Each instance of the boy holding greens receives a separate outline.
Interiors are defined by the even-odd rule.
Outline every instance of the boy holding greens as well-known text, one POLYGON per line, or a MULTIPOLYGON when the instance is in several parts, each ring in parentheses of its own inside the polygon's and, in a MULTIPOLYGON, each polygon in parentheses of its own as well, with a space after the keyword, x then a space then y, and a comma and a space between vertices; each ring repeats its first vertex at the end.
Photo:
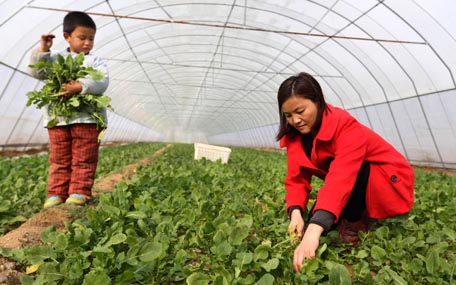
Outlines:
MULTIPOLYGON (((69 118, 59 117, 57 125, 48 129, 50 142, 49 159, 50 167, 49 172, 47 197, 43 208, 57 206, 63 203, 83 206, 88 202, 91 196, 98 160, 98 153, 100 144, 98 138, 99 134, 102 130, 98 128, 94 120, 86 112, 78 112, 77 116, 69 118)), ((67 82, 61 85, 62 92, 58 94, 62 96, 71 96, 75 94, 103 94, 107 89, 109 82, 107 65, 102 59, 90 53, 93 47, 96 30, 96 24, 88 14, 76 11, 68 13, 63 19, 63 35, 69 46, 66 50, 56 53, 50 52, 55 34, 45 34, 41 35, 39 48, 33 51, 31 57, 31 64, 35 64, 41 61, 56 61, 58 53, 65 58, 69 55, 75 56, 84 52, 84 66, 93 68, 103 73, 105 77, 101 80, 95 80, 88 76, 67 82)), ((30 75, 43 80, 46 75, 43 69, 30 69, 30 75)), ((51 105, 47 105, 43 116, 45 127, 53 119, 50 115, 51 105)), ((101 113, 106 123, 106 108, 102 108, 101 113)))

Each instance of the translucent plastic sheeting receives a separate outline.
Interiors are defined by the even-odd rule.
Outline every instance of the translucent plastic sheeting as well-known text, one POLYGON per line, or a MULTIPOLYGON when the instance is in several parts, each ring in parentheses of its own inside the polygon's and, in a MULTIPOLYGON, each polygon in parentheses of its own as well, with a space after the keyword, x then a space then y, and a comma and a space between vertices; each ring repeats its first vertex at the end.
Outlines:
POLYGON ((346 109, 368 126, 378 132, 401 151, 414 164, 456 168, 455 96, 456 50, 456 19, 452 14, 456 9, 456 2, 452 0, 383 0, 327 0, 323 1, 305 0, 198 0, 126 1, 122 0, 24 1, 5 0, 0 2, 0 37, 7 40, 0 46, 0 143, 2 147, 47 144, 47 134, 41 123, 41 112, 25 106, 25 92, 42 87, 40 83, 26 74, 31 50, 37 47, 41 33, 56 33, 53 50, 58 51, 68 47, 62 36, 62 19, 68 11, 80 10, 89 13, 97 24, 97 33, 93 52, 107 60, 110 76, 110 85, 105 95, 111 96, 114 112, 109 112, 109 126, 103 141, 140 141, 157 140, 175 142, 197 142, 255 147, 278 147, 275 137, 279 119, 276 95, 278 87, 284 79, 301 71, 312 73, 321 84, 328 102, 346 109))

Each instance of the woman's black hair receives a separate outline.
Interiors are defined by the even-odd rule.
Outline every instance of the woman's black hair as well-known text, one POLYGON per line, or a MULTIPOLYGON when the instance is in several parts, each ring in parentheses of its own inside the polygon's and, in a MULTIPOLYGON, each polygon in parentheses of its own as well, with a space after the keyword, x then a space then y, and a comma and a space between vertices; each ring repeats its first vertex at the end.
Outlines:
POLYGON ((318 110, 316 122, 312 128, 311 134, 315 136, 321 125, 323 114, 327 107, 320 84, 318 82, 313 76, 304 72, 302 72, 295 76, 292 76, 285 80, 280 86, 278 92, 278 103, 280 120, 278 132, 275 139, 280 140, 285 135, 289 135, 294 136, 300 133, 293 127, 288 124, 287 119, 282 111, 282 104, 290 98, 295 96, 311 100, 313 102, 317 105, 318 110))

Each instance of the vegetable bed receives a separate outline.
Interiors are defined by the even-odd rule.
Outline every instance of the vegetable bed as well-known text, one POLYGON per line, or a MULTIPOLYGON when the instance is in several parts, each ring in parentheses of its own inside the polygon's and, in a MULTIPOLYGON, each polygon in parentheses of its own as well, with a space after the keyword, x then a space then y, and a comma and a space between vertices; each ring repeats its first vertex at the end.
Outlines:
MULTIPOLYGON (((138 169, 130 184, 120 183, 112 193, 102 193, 95 208, 86 207, 84 218, 67 225, 67 231, 59 234, 52 226, 41 234, 44 245, 8 251, 4 250, 2 254, 27 266, 29 274, 21 279, 24 284, 250 284, 451 284, 455 283, 456 215, 456 178, 445 174, 416 171, 416 202, 411 213, 398 218, 377 222, 356 247, 343 245, 337 239, 334 231, 321 239, 317 258, 307 260, 301 273, 295 274, 292 269, 292 257, 295 246, 287 235, 288 218, 285 213, 283 181, 286 171, 286 157, 281 153, 237 148, 233 148, 228 164, 204 160, 193 161, 193 145, 176 144, 154 159, 153 164, 138 169)), ((101 154, 116 162, 123 160, 118 151, 101 154)), ((45 172, 47 167, 44 159, 43 163, 33 162, 45 172)), ((321 182, 316 180, 312 183, 317 190, 321 182)), ((99 167, 106 173, 110 167, 99 167)))
MULTIPOLYGON (((0 234, 3 234, 16 227, 34 214, 42 209, 46 193, 47 186, 48 164, 48 155, 46 153, 42 155, 15 157, 0 157, 0 234)), ((113 147, 102 147, 100 151, 99 164, 97 169, 96 180, 118 170, 145 157, 150 157, 156 151, 165 146, 163 143, 155 143, 151 144, 139 144, 125 145, 113 147)))

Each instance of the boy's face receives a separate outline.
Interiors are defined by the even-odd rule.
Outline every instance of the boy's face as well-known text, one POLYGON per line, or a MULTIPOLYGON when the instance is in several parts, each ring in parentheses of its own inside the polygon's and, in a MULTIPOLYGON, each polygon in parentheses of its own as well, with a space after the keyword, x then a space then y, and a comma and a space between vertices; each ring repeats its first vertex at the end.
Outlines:
POLYGON ((75 53, 79 53, 83 52, 84 54, 88 54, 91 50, 93 48, 95 35, 95 30, 91 28, 81 26, 77 26, 71 34, 69 34, 64 32, 64 36, 65 40, 69 43, 70 51, 75 53))

